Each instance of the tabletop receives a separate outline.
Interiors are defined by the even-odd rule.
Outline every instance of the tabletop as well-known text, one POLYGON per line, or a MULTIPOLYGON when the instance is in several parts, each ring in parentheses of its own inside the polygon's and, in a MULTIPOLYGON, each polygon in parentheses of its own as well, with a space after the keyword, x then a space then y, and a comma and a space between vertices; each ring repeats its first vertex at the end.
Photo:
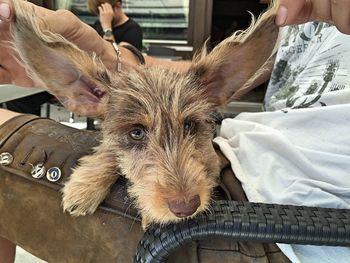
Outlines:
POLYGON ((15 85, 9 84, 0 84, 0 103, 1 103, 28 96, 32 95, 45 91, 44 89, 35 88, 21 87, 15 85))

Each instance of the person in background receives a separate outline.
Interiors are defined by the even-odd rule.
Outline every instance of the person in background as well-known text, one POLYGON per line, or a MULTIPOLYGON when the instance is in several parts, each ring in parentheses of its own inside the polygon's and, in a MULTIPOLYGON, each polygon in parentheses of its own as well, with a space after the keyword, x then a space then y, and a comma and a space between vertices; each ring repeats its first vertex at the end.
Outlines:
POLYGON ((118 43, 122 42, 126 42, 132 45, 139 50, 143 49, 142 48, 142 41, 143 37, 142 30, 139 24, 132 19, 127 16, 123 11, 122 4, 122 0, 88 0, 88 8, 90 12, 99 16, 99 20, 96 21, 93 27, 105 40, 118 43))

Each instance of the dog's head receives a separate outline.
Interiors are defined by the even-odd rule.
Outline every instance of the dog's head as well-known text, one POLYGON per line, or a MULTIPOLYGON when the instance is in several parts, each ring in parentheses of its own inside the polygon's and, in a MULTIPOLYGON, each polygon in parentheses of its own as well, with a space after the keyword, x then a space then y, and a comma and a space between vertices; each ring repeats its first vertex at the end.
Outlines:
POLYGON ((183 74, 157 67, 144 67, 119 74, 110 90, 103 127, 104 140, 108 140, 111 149, 115 154, 118 165, 122 172, 130 181, 129 193, 135 198, 136 205, 141 210, 143 218, 147 217, 151 221, 166 222, 193 215, 197 211, 202 211, 207 207, 212 189, 217 182, 219 171, 219 165, 211 142, 214 124, 209 114, 214 108, 199 80, 194 74, 190 73, 183 74))
POLYGON ((181 73, 159 67, 151 67, 127 68, 121 73, 108 70, 98 58, 81 50, 60 36, 41 30, 34 18, 21 11, 21 5, 16 3, 17 20, 13 29, 16 48, 32 75, 45 83, 48 89, 60 99, 63 104, 69 107, 74 97, 74 105, 79 104, 90 117, 98 115, 104 118, 103 129, 104 145, 109 145, 107 150, 114 153, 116 164, 121 171, 131 182, 129 192, 146 220, 160 223, 178 220, 185 217, 190 217, 208 208, 212 190, 217 183, 219 175, 219 163, 211 142, 214 124, 209 114, 227 104, 236 94, 241 93, 258 77, 274 48, 279 30, 274 25, 274 15, 275 11, 271 9, 266 13, 244 33, 234 35, 224 41, 209 54, 204 51, 195 58, 189 70, 181 73))

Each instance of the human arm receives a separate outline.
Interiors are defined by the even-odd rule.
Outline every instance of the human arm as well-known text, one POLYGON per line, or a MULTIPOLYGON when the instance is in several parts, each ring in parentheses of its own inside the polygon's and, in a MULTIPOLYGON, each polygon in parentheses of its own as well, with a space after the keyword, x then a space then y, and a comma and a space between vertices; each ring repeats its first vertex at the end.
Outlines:
MULTIPOLYGON (((65 10, 52 11, 27 2, 25 4, 31 5, 36 15, 42 18, 45 25, 52 32, 60 34, 83 50, 90 52, 95 52, 102 60, 105 65, 111 70, 115 70, 116 64, 116 55, 113 46, 108 42, 102 39, 94 29, 80 20, 73 14, 69 11, 65 10)), ((13 53, 6 41, 10 40, 8 32, 10 22, 15 20, 15 13, 11 0, 0 0, 0 19, 4 21, 0 23, 0 34, 3 41, 1 41, 2 48, 4 48, 0 54, 0 79, 1 83, 13 83, 22 86, 33 86, 33 81, 27 76, 24 68, 13 59, 13 53)), ((180 62, 162 61, 152 57, 147 56, 145 59, 147 65, 158 65, 183 71, 188 68, 192 64, 188 61, 180 62)), ((131 66, 136 66, 140 63, 135 56, 127 49, 120 47, 122 54, 122 63, 131 66)))
MULTIPOLYGON (((68 40, 72 42, 82 49, 89 52, 95 52, 102 60, 107 67, 114 67, 116 60, 113 49, 108 42, 104 41, 95 31, 95 30, 83 22, 71 12, 67 10, 61 10, 53 11, 33 4, 29 2, 24 3, 30 5, 34 15, 42 19, 41 23, 42 27, 52 32, 62 35, 68 40)), ((15 12, 11 0, 1 0, 0 3, 1 6, 0 11, 0 18, 6 23, 1 23, 1 32, 8 31, 9 23, 5 22, 11 22, 15 20, 15 12)), ((6 39, 9 40, 8 34, 6 39)))
MULTIPOLYGON (((38 87, 43 87, 56 96, 65 107, 71 111, 84 115, 91 116, 100 116, 100 108, 91 107, 87 100, 90 102, 96 102, 103 98, 108 93, 110 87, 107 85, 100 89, 92 87, 92 83, 98 82, 100 76, 96 75, 91 82, 87 82, 85 78, 90 74, 82 76, 82 71, 92 65, 99 65, 98 67, 101 71, 92 70, 91 74, 97 74, 101 72, 114 72, 117 76, 116 67, 116 62, 112 67, 108 67, 109 71, 104 70, 105 66, 100 59, 96 59, 97 56, 91 56, 90 52, 86 52, 86 44, 81 40, 90 41, 84 37, 89 33, 93 32, 98 39, 107 45, 107 48, 112 49, 112 57, 116 59, 117 56, 113 46, 108 42, 103 40, 86 24, 79 21, 79 28, 74 28, 78 33, 82 33, 81 29, 89 29, 83 35, 79 35, 79 39, 82 43, 73 42, 71 32, 65 32, 66 41, 60 36, 64 34, 50 34, 57 33, 57 30, 53 30, 46 16, 39 16, 35 6, 31 5, 24 1, 17 0, 10 3, 16 8, 16 18, 11 10, 15 9, 8 9, 11 11, 5 19, 10 22, 11 29, 14 37, 13 42, 18 52, 19 57, 25 61, 32 72, 34 63, 36 68, 41 68, 49 70, 51 72, 50 79, 61 79, 60 85, 52 86, 50 83, 45 81, 45 85, 38 87), (66 67, 62 66, 65 57, 60 54, 66 50, 71 51, 66 57, 77 56, 81 56, 76 61, 82 67, 78 70, 72 70, 73 64, 68 63, 66 67), (51 71, 51 64, 56 65, 60 64, 59 70, 51 71), (68 83, 73 84, 77 89, 72 90, 68 83), (28 51, 26 43, 32 44, 28 51), (85 47, 79 49, 75 47, 80 45, 85 47), (33 60, 28 59, 30 53, 33 60), (51 35, 48 41, 47 34, 51 35), (55 46, 49 43, 57 43, 55 46), (86 97, 81 95, 86 93, 86 97), (49 68, 44 65, 50 65, 49 68), (64 73, 68 74, 68 78, 64 73), (48 53, 43 54, 44 51, 48 53)), ((129 71, 131 66, 139 65, 138 57, 128 50, 121 47, 121 53, 122 71, 129 71)), ((38 75, 35 70, 32 78, 42 80, 47 79, 48 74, 38 75)), ((58 21, 62 22, 62 14, 53 22, 57 25, 58 21)), ((70 15, 74 16, 69 11, 65 11, 70 15)), ((26 66, 22 63, 23 67, 26 66)))
MULTIPOLYGON (((42 19, 43 26, 52 32, 60 34, 83 50, 96 53, 110 70, 115 70, 117 60, 115 51, 110 43, 102 39, 94 29, 80 20, 73 14, 69 11, 65 10, 52 11, 35 5, 25 1, 25 4, 31 6, 34 14, 42 19)), ((1 39, 0 44, 1 48, 0 57, 0 83, 11 83, 16 85, 29 87, 34 86, 38 87, 43 85, 42 84, 32 80, 27 74, 23 66, 18 63, 14 58, 14 52, 7 41, 11 40, 9 33, 9 23, 15 20, 15 12, 11 0, 0 0, 0 18, 3 22, 0 22, 0 33, 1 39)), ((122 57, 122 63, 130 66, 134 66, 138 65, 138 61, 130 51, 124 49, 122 57)))
POLYGON ((114 36, 112 30, 113 32, 113 15, 114 17, 113 7, 107 2, 102 4, 98 7, 99 13, 99 18, 102 30, 105 34, 107 32, 109 33, 108 37, 106 34, 106 38, 103 36, 105 39, 110 41, 117 42, 117 41, 114 36))
POLYGON ((186 72, 191 67, 192 63, 191 61, 182 60, 180 61, 171 61, 158 59, 151 56, 144 56, 146 65, 151 66, 160 66, 165 68, 172 69, 179 72, 186 72))
POLYGON ((0 125, 4 123, 8 120, 18 115, 20 115, 20 113, 16 113, 5 109, 0 108, 0 125))
POLYGON ((338 29, 340 31, 347 34, 350 34, 350 0, 336 0, 338 1, 330 0, 280 0, 280 7, 276 19, 276 23, 278 26, 282 26, 294 24, 299 24, 304 23, 310 21, 324 21, 335 25, 338 29))

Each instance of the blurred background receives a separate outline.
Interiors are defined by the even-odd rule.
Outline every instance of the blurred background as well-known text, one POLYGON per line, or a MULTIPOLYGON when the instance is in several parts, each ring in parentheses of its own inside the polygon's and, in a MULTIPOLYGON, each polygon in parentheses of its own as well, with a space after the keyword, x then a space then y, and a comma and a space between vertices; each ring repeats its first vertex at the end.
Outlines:
MULTIPOLYGON (((144 46, 146 48, 151 45, 156 45, 169 46, 175 48, 178 54, 182 55, 186 58, 190 58, 196 50, 202 46, 205 40, 209 39, 210 47, 214 46, 233 32, 237 30, 246 28, 250 21, 250 12, 255 15, 260 14, 267 6, 268 0, 123 0, 123 9, 126 14, 140 24, 143 30, 144 46)), ((33 0, 34 3, 52 9, 66 9, 70 10, 78 16, 83 21, 91 25, 98 19, 96 15, 89 14, 86 0, 33 0)))

